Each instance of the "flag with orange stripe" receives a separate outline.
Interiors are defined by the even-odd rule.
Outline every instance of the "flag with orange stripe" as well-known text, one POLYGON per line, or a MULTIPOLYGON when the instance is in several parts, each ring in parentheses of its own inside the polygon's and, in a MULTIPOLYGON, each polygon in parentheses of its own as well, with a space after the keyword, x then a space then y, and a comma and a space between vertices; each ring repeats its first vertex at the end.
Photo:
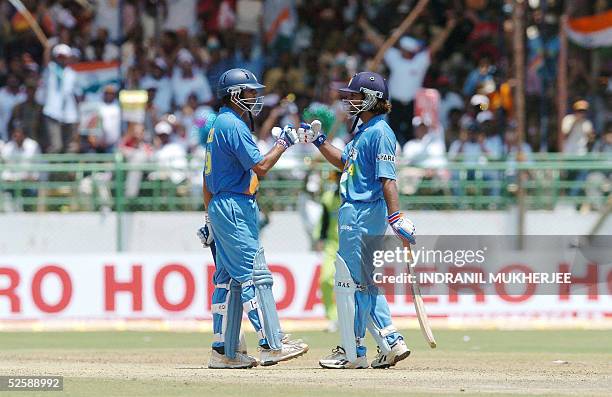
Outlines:
POLYGON ((272 44, 279 35, 289 37, 293 34, 297 24, 296 19, 295 0, 269 0, 265 2, 263 15, 264 17, 264 30, 265 40, 268 44, 272 44))
POLYGON ((612 46, 612 10, 595 15, 568 19, 567 32, 568 36, 574 43, 583 47, 591 48, 612 46))

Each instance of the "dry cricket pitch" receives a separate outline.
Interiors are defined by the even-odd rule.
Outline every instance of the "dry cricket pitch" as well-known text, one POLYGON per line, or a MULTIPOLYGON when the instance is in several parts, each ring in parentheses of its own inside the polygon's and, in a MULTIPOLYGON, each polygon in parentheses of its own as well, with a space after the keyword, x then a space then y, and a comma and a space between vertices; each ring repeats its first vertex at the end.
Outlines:
MULTIPOLYGON (((324 370, 318 367, 317 360, 337 344, 337 335, 320 332, 296 332, 293 336, 303 338, 311 347, 309 353, 298 359, 271 367, 246 370, 206 370, 211 335, 203 333, 141 332, 27 332, 0 333, 0 375, 64 375, 64 391, 58 394, 22 392, 0 394, 20 396, 186 396, 367 396, 428 395, 473 396, 538 395, 609 396, 612 389, 612 332, 578 330, 516 331, 437 330, 438 349, 430 350, 417 329, 403 332, 413 352, 408 359, 389 370, 324 370)), ((254 335, 248 334, 252 354, 255 344, 254 335)), ((377 350, 369 345, 369 359, 373 358, 377 350)))

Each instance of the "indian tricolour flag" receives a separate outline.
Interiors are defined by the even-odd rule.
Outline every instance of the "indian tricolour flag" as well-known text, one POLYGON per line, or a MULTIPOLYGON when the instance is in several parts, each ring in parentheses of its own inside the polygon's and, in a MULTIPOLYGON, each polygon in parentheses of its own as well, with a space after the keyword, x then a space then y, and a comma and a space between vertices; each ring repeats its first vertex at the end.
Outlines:
POLYGON ((83 62, 72 64, 71 68, 77 72, 77 77, 78 85, 87 99, 92 100, 97 100, 101 99, 102 91, 106 85, 115 85, 116 88, 119 88, 121 79, 120 69, 120 65, 118 61, 107 62, 97 61, 91 62, 83 62))
POLYGON ((590 16, 575 18, 569 18, 567 28, 568 37, 575 43, 583 47, 591 48, 612 46, 612 10, 599 14, 590 16))

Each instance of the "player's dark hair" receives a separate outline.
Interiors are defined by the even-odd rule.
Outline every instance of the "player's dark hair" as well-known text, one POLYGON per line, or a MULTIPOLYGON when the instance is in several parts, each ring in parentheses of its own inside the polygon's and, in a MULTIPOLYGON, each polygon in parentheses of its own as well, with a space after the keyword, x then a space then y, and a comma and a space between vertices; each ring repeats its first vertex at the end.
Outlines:
POLYGON ((390 113, 392 107, 391 103, 387 100, 378 99, 376 104, 369 110, 373 113, 377 115, 390 113))
MULTIPOLYGON (((222 97, 221 100, 222 105, 229 107, 230 104, 232 104, 231 97, 231 96, 228 92, 228 94, 222 97)), ((240 98, 244 98, 244 94, 241 92, 239 96, 240 98)))
POLYGON ((229 95, 225 95, 221 100, 223 106, 229 107, 229 106, 231 103, 231 96, 229 95))

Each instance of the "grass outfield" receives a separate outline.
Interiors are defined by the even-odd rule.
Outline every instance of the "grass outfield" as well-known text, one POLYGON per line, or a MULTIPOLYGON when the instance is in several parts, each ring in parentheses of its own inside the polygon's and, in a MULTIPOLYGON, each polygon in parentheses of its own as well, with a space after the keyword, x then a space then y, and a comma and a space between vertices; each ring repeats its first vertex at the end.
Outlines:
MULTIPOLYGON (((337 336, 319 332, 301 332, 294 334, 310 344, 311 351, 301 358, 271 367, 248 370, 206 370, 211 335, 200 333, 138 332, 39 332, 0 333, 0 375, 64 375, 64 396, 267 396, 394 396, 399 395, 422 396, 432 395, 465 396, 546 395, 609 396, 612 389, 612 332, 577 330, 547 331, 512 331, 440 330, 436 332, 438 349, 428 349, 418 330, 406 330, 405 335, 413 352, 409 358, 390 370, 353 370, 337 371, 320 369, 316 361, 336 344, 337 336), (556 360, 568 362, 559 365, 556 360)), ((2 396, 50 396, 57 394, 22 392, 9 393, 0 392, 2 396)), ((250 346, 255 346, 255 335, 247 334, 250 346)), ((371 359, 376 349, 370 349, 371 359)))

